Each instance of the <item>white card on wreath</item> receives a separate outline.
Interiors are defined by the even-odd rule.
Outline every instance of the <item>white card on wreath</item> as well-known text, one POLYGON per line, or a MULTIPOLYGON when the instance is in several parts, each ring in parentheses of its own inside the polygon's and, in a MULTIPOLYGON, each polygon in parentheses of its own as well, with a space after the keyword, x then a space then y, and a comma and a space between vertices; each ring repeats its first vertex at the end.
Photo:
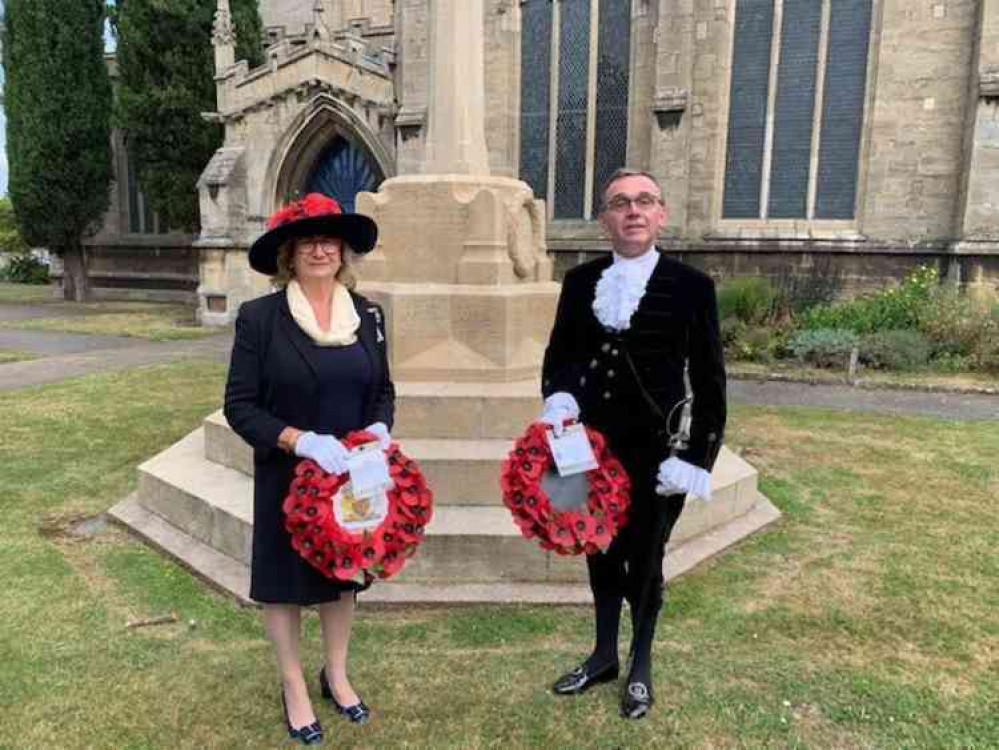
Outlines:
POLYGON ((381 490, 391 487, 393 483, 390 474, 386 456, 377 442, 360 446, 352 450, 347 460, 349 476, 353 494, 358 497, 371 496, 381 490))
POLYGON ((361 496, 355 494, 350 482, 345 482, 332 500, 334 515, 338 524, 343 528, 352 532, 358 532, 375 528, 380 525, 388 513, 388 500, 385 490, 377 490, 372 494, 361 496))
POLYGON ((584 427, 580 422, 572 425, 566 426, 561 436, 556 437, 552 430, 546 430, 547 438, 559 475, 564 477, 573 475, 597 468, 598 464, 595 458, 592 447, 584 427))

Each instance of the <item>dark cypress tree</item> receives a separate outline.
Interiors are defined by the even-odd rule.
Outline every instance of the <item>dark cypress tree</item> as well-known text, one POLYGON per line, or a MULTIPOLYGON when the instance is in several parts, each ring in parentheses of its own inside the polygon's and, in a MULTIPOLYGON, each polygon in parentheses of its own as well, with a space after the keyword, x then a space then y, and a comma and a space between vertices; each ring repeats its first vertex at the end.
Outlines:
POLYGON ((9 192, 21 234, 30 245, 44 246, 64 258, 64 298, 82 300, 90 297, 82 239, 96 228, 108 206, 112 171, 110 137, 111 88, 104 56, 103 26, 105 11, 103 0, 6 0, 4 39, 5 100, 9 167, 9 192))
MULTIPOLYGON (((116 101, 116 122, 125 133, 127 148, 138 166, 139 179, 152 205, 171 228, 197 231, 199 221, 196 181, 224 137, 221 125, 204 121, 202 113, 216 110, 212 32, 216 3, 210 0, 117 0, 115 14, 119 84, 116 101)), ((252 66, 263 62, 262 27, 256 0, 229 0, 237 38, 237 59, 248 59, 252 66)))

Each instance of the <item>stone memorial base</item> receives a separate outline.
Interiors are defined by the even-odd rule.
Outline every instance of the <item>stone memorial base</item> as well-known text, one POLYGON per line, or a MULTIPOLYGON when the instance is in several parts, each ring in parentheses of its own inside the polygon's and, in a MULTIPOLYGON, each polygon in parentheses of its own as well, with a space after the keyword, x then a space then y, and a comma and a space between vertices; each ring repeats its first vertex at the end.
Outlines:
MULTIPOLYGON (((537 381, 505 383, 398 383, 397 429, 393 433, 405 452, 418 461, 435 493, 435 510, 423 544, 401 573, 390 581, 377 583, 364 597, 367 602, 500 602, 589 603, 585 560, 548 554, 520 535, 501 499, 498 481, 500 464, 523 428, 540 413, 537 381)), ((252 457, 249 447, 232 432, 219 411, 207 417, 201 427, 139 467, 139 489, 112 509, 110 515, 220 589, 248 603, 250 544, 252 529, 252 457)), ((691 499, 673 533, 664 568, 669 578, 680 574, 778 518, 780 512, 758 491, 756 470, 725 448, 713 472, 714 499, 709 503, 691 499)))

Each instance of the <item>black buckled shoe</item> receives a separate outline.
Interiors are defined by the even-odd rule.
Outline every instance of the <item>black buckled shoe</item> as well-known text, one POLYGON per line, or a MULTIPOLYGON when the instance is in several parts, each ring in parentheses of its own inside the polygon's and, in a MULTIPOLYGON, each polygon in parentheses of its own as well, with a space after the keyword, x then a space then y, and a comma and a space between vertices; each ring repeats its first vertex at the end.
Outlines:
POLYGON ((336 699, 333 693, 325 673, 325 668, 322 668, 319 674, 319 680, 322 697, 330 701, 336 711, 353 723, 358 724, 366 724, 370 720, 371 712, 369 707, 361 700, 356 704, 349 706, 343 706, 336 699))
POLYGON ((305 745, 320 745, 324 738, 322 727, 318 719, 314 723, 297 728, 292 727, 288 713, 286 700, 282 688, 281 695, 285 721, 290 738, 297 740, 305 745))
POLYGON ((619 674, 619 667, 617 663, 613 663, 592 671, 585 663, 557 679, 551 688, 556 695, 570 695, 581 694, 596 684, 616 680, 619 674))
POLYGON ((627 684, 621 698, 621 717, 629 719, 640 719, 648 713, 654 701, 651 686, 641 681, 634 681, 627 684))

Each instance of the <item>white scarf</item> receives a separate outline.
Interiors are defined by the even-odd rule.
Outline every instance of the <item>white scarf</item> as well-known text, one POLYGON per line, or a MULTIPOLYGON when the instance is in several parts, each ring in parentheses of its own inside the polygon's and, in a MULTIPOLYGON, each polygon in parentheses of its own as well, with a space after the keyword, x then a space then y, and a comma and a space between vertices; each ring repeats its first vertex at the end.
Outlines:
POLYGON ((286 295, 290 311, 294 319, 301 329, 319 346, 345 346, 354 343, 357 339, 356 333, 360 325, 360 320, 348 291, 340 282, 335 281, 330 306, 330 327, 328 331, 321 330, 311 305, 307 299, 298 282, 293 279, 286 286, 286 295))
POLYGON ((659 253, 652 247, 640 256, 632 258, 626 258, 614 252, 612 265, 604 270, 597 284, 592 308, 595 315, 602 325, 617 332, 630 328, 631 319, 645 293, 647 285, 659 259, 659 253))

